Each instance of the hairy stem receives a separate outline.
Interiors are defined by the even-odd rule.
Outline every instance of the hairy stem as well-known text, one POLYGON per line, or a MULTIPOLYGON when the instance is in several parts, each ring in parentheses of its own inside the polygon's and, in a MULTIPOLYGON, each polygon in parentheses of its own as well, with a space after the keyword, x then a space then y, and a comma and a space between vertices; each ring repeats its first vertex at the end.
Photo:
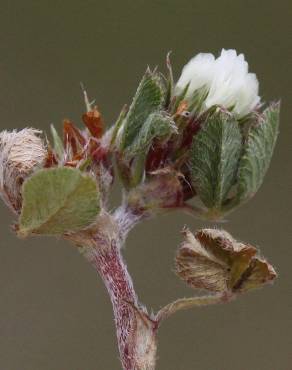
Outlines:
POLYGON ((161 309, 158 313, 156 317, 159 323, 160 323, 167 318, 177 312, 181 310, 191 309, 190 308, 203 306, 221 303, 225 303, 229 301, 234 297, 226 294, 219 293, 214 295, 202 296, 186 298, 182 298, 175 301, 167 305, 161 309))
POLYGON ((154 370, 156 359, 156 338, 157 322, 148 316, 146 309, 140 307, 137 296, 134 289, 132 281, 122 257, 120 249, 121 238, 114 233, 108 233, 106 238, 98 232, 94 238, 95 244, 88 245, 82 248, 82 252, 85 257, 99 274, 104 282, 112 303, 115 321, 119 351, 122 364, 124 370, 154 370), (112 236, 110 239, 108 235, 112 236))

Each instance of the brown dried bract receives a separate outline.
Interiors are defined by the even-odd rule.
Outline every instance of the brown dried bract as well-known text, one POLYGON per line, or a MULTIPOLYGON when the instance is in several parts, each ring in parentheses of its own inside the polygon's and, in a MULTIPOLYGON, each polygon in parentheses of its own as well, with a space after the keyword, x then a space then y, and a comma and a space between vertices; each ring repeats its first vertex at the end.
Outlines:
POLYGON ((69 145, 70 146, 73 156, 79 154, 86 144, 86 140, 78 128, 76 128, 74 124, 69 120, 65 119, 63 123, 64 146, 67 149, 69 145))

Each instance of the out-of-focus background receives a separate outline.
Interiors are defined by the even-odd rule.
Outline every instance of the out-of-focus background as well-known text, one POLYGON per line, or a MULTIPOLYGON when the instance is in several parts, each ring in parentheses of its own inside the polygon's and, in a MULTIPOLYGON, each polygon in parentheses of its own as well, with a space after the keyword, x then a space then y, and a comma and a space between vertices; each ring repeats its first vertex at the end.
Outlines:
MULTIPOLYGON (((158 370, 292 370, 292 233, 291 228, 292 208, 291 195, 292 165, 291 59, 292 55, 291 29, 292 8, 290 0, 266 1, 243 0, 199 1, 192 0, 168 1, 164 0, 102 1, 94 0, 28 1, 2 0, 0 14, 0 129, 31 126, 47 130, 52 121, 57 127, 66 116, 79 123, 84 107, 79 82, 83 81, 91 97, 95 98, 108 124, 115 120, 123 104, 129 102, 147 65, 165 68, 165 54, 171 49, 174 70, 177 77, 183 65, 195 54, 202 51, 217 53, 223 48, 235 48, 246 55, 252 71, 257 72, 263 101, 282 98, 281 133, 272 164, 263 186, 253 200, 232 214, 224 227, 236 237, 260 246, 265 256, 276 266, 279 277, 274 285, 244 296, 232 303, 179 313, 163 325, 159 335, 158 370)), ((68 243, 50 238, 18 240, 10 229, 13 219, 8 210, 0 205, 0 370, 120 370, 110 303, 104 288, 93 270, 68 243)), ((180 231, 185 224, 194 229, 204 225, 181 214, 172 214, 140 225, 130 236, 125 253, 129 268, 142 302, 155 309, 178 297, 194 294, 173 274, 173 257, 181 238, 180 231)))

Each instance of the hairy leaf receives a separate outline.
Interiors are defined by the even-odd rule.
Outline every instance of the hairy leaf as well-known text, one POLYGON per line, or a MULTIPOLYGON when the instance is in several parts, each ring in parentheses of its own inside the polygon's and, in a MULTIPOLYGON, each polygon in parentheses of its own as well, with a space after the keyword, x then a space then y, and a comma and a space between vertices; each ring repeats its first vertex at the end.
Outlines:
POLYGON ((142 126, 138 134, 130 146, 126 150, 130 155, 143 154, 147 154, 149 148, 151 144, 155 138, 163 138, 168 136, 171 134, 176 132, 176 128, 175 124, 171 118, 165 114, 159 112, 155 112, 150 115, 146 120, 142 126))
POLYGON ((176 258, 176 272, 184 281, 193 288, 204 289, 216 292, 219 292, 227 290, 228 271, 228 266, 225 261, 215 256, 212 252, 206 249, 188 229, 186 232, 186 240, 180 248, 176 258))
POLYGON ((259 287, 273 280, 277 276, 272 266, 262 258, 257 256, 257 249, 251 245, 238 242, 229 234, 225 230, 207 229, 200 230, 194 235, 188 230, 185 231, 185 241, 180 248, 176 257, 176 273, 193 288, 205 289, 214 292, 238 293, 259 287))
POLYGON ((124 120, 122 127, 121 139, 120 146, 121 151, 131 145, 134 140, 139 133, 142 126, 150 114, 158 110, 161 106, 163 102, 163 92, 160 79, 158 75, 147 70, 141 82, 140 83, 132 103, 130 107, 127 115, 124 120))
POLYGON ((239 183, 238 196, 240 200, 248 199, 254 195, 262 184, 264 177, 269 167, 279 131, 279 104, 273 104, 264 111, 263 115, 256 124, 250 128, 246 142, 244 146, 244 152, 239 165, 239 183))
POLYGON ((20 236, 26 236, 32 233, 41 234, 61 234, 68 231, 76 231, 80 229, 88 227, 96 218, 99 212, 99 196, 95 181, 90 176, 82 174, 78 169, 66 168, 57 168, 38 171, 25 182, 23 186, 23 206, 20 218, 19 233, 20 236))
POLYGON ((209 117, 200 131, 195 137, 192 144, 190 162, 191 175, 193 184, 203 203, 209 208, 213 208, 220 209, 226 199, 231 188, 235 183, 242 143, 242 138, 238 123, 228 113, 219 112, 209 117))
POLYGON ((261 258, 256 258, 252 260, 252 261, 249 267, 242 276, 242 279, 239 280, 237 286, 234 288, 241 292, 245 292, 249 290, 255 289, 262 285, 271 281, 276 277, 276 273, 272 266, 265 260, 261 258))
POLYGON ((53 140, 53 148, 56 154, 57 154, 59 158, 62 158, 64 152, 64 148, 63 143, 58 133, 53 124, 52 123, 50 127, 53 140))

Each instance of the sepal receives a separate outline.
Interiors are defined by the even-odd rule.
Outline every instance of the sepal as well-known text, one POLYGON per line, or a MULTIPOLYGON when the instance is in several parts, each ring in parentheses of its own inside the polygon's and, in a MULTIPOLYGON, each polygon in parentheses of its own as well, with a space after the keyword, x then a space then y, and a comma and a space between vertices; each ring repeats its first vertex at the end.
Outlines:
POLYGON ((133 142, 139 133, 141 128, 149 115, 161 108, 164 98, 164 90, 160 76, 156 72, 152 72, 148 69, 141 81, 128 112, 122 123, 117 140, 117 144, 119 151, 126 150, 133 142))

